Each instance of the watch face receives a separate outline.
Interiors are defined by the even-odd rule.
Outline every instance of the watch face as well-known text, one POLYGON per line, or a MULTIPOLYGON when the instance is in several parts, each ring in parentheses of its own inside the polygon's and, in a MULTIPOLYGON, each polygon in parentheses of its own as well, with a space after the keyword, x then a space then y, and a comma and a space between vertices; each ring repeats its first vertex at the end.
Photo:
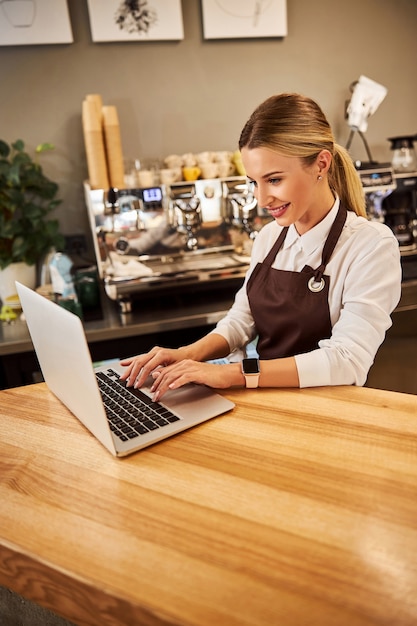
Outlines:
POLYGON ((242 368, 243 366, 243 372, 246 374, 258 374, 260 370, 259 369, 259 364, 258 359, 254 358, 249 358, 251 359, 243 359, 242 368))

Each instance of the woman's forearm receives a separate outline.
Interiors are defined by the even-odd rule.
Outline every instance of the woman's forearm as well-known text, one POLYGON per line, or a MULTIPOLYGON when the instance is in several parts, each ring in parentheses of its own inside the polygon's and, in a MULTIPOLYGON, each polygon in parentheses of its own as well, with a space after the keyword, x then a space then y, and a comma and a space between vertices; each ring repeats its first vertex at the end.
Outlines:
POLYGON ((230 348, 228 343, 225 338, 218 334, 214 333, 211 333, 191 344, 179 348, 182 357, 202 362, 204 361, 226 357, 230 352, 230 348))
MULTIPOLYGON (((289 356, 288 358, 265 360, 260 360, 260 368, 259 387, 299 387, 299 378, 295 358, 289 356)), ((230 352, 230 348, 228 343, 222 336, 215 333, 210 334, 188 346, 185 346, 179 349, 183 358, 201 362, 219 358, 226 357, 230 352)), ((229 365, 225 366, 224 375, 228 383, 226 386, 245 385, 245 380, 241 370, 241 363, 234 363, 229 365)))

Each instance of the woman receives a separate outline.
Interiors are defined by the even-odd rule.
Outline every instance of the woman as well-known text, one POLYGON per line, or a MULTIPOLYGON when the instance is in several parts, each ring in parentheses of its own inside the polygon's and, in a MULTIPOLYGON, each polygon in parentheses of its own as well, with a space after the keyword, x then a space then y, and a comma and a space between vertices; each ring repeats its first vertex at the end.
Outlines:
POLYGON ((147 353, 121 362, 127 368, 123 376, 130 386, 141 387, 149 375, 153 376, 154 399, 159 400, 168 389, 176 389, 191 381, 217 388, 236 386, 261 387, 301 387, 331 385, 363 385, 378 349, 392 323, 390 316, 399 300, 401 291, 401 268, 398 242, 390 229, 383 224, 367 221, 363 189, 351 159, 345 149, 335 143, 330 126, 318 105, 312 100, 297 94, 282 94, 269 98, 256 109, 243 129, 239 143, 243 164, 259 205, 269 212, 274 220, 262 228, 254 242, 250 269, 230 311, 209 334, 192 344, 175 349, 156 347, 147 353), (226 356, 250 343, 256 336, 259 359, 221 364, 206 362, 226 356))

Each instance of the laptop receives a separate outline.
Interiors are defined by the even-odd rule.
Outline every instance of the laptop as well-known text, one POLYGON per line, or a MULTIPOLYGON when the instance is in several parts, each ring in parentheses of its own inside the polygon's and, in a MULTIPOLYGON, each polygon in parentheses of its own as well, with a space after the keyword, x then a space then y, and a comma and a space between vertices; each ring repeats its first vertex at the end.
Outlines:
POLYGON ((54 394, 114 456, 123 457, 231 410, 236 405, 208 387, 191 383, 177 390, 168 391, 157 403, 153 402, 150 390, 151 378, 139 391, 128 387, 118 379, 124 368, 117 362, 94 367, 80 318, 29 288, 16 281, 16 288, 45 383, 54 394))

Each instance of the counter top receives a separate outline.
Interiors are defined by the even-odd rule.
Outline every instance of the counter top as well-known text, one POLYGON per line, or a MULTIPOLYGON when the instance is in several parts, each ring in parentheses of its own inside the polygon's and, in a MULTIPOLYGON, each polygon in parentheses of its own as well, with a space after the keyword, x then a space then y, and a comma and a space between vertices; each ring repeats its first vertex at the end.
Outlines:
MULTIPOLYGON (((130 313, 120 313, 117 303, 104 297, 102 301, 102 318, 84 322, 84 328, 88 344, 103 341, 199 326, 214 325, 222 318, 233 303, 234 292, 228 297, 221 297, 214 300, 209 297, 202 302, 198 300, 193 303, 176 305, 172 300, 170 306, 160 306, 154 309, 150 308, 134 310, 130 313)), ((26 323, 20 319, 10 323, 0 323, 0 356, 5 355, 34 351, 26 323)))
MULTIPOLYGON (((231 287, 229 293, 223 291, 215 293, 201 294, 193 300, 193 294, 185 300, 180 299, 177 303, 173 294, 164 304, 160 303, 153 308, 148 302, 145 308, 137 307, 130 313, 122 313, 116 302, 112 301, 103 294, 102 301, 102 315, 101 319, 83 322, 88 344, 97 342, 202 326, 215 325, 227 312, 233 303, 236 289, 231 287)), ((0 323, 0 356, 28 352, 32 352, 33 348, 26 323, 19 319, 11 323, 0 323)), ((402 293, 400 302, 396 308, 396 312, 412 310, 417 309, 417 280, 409 280, 402 283, 402 293)))
POLYGON ((417 397, 366 388, 346 387, 282 390, 229 390, 223 394, 237 404, 233 411, 124 459, 114 459, 42 384, 0 391, 0 583, 80 625, 173 626, 260 626, 280 624, 287 626, 335 626, 416 625, 417 616, 417 397))

